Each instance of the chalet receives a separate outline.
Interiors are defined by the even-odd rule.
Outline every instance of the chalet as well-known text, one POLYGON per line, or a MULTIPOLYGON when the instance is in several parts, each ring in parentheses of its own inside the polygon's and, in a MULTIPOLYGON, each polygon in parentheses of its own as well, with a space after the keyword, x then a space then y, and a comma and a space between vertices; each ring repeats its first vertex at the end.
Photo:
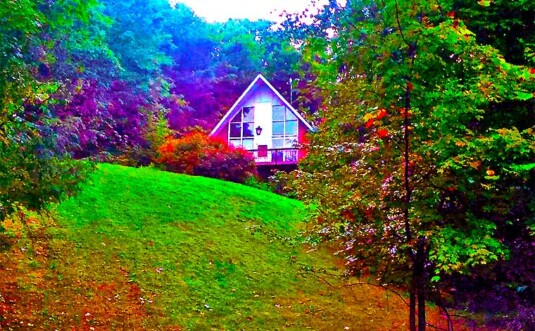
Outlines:
POLYGON ((289 166, 296 165, 298 161, 306 155, 306 151, 298 147, 305 142, 305 136, 308 131, 312 130, 312 126, 301 116, 260 73, 248 87, 210 133, 210 135, 220 137, 235 146, 241 146, 253 153, 258 166, 288 165, 289 166))

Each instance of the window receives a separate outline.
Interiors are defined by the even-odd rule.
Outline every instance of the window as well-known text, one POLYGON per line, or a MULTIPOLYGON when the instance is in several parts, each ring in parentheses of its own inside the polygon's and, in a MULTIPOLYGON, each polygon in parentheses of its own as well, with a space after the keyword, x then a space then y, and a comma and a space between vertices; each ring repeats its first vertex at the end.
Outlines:
POLYGON ((233 145, 237 147, 242 147, 246 149, 253 149, 254 145, 254 107, 243 107, 235 116, 229 123, 229 142, 233 145))
POLYGON ((272 142, 273 144, 273 148, 294 148, 297 142, 298 134, 298 123, 297 118, 293 112, 285 106, 281 105, 274 105, 273 108, 273 122, 272 126, 273 138, 272 142))

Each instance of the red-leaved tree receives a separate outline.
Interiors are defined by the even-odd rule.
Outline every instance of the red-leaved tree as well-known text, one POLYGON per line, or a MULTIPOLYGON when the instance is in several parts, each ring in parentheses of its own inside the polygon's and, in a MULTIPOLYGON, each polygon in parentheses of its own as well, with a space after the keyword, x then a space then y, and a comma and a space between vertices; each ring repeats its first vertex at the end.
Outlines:
POLYGON ((256 174, 256 169, 253 155, 246 150, 229 145, 224 141, 218 138, 209 136, 203 133, 198 132, 194 132, 185 135, 179 138, 168 138, 158 149, 159 156, 156 160, 156 163, 163 165, 166 170, 174 172, 222 179, 240 183, 244 183, 247 178, 256 174))

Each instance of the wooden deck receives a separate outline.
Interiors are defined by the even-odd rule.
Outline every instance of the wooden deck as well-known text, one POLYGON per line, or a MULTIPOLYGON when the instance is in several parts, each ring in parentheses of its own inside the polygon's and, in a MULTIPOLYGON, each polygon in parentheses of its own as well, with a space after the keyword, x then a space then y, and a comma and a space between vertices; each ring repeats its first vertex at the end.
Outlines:
POLYGON ((256 164, 259 165, 278 165, 297 164, 298 162, 299 149, 295 148, 283 148, 279 149, 250 150, 249 151, 254 155, 256 164))

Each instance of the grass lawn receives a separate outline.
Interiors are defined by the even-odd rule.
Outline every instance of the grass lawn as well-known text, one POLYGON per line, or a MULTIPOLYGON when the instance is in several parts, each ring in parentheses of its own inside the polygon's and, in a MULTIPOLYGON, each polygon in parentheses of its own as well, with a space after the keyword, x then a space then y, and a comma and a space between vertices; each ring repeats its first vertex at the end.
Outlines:
MULTIPOLYGON (((361 285, 348 286, 338 277, 340 268, 330 253, 323 251, 309 251, 300 241, 298 234, 306 213, 300 202, 241 185, 206 178, 172 174, 148 168, 138 169, 102 164, 78 196, 56 206, 48 217, 26 216, 27 228, 15 217, 4 222, 7 232, 0 241, 0 329, 13 330, 269 330, 407 330, 407 308, 398 297, 373 286, 361 285)), ((432 322, 444 325, 437 312, 431 309, 430 314, 432 322)))

